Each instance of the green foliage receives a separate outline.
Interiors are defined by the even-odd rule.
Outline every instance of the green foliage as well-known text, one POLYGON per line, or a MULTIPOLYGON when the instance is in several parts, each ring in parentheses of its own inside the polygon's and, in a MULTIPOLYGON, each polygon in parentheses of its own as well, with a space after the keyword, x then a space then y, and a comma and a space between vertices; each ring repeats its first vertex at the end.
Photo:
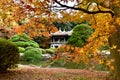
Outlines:
POLYGON ((64 67, 64 66, 66 62, 63 60, 54 60, 51 64, 52 67, 64 67))
POLYGON ((19 35, 21 34, 17 34, 13 36, 8 40, 14 42, 20 41, 22 41, 26 42, 31 40, 31 39, 27 34, 23 33, 24 34, 19 35))
POLYGON ((54 50, 56 50, 56 48, 51 48, 53 47, 49 48, 49 49, 54 50))
POLYGON ((25 47, 23 48, 30 46, 34 46, 32 47, 38 48, 39 46, 39 44, 32 40, 31 39, 28 35, 24 33, 25 34, 19 35, 21 34, 17 34, 10 38, 9 41, 11 41, 15 43, 18 47, 25 47))
POLYGON ((14 65, 18 63, 19 59, 19 54, 17 46, 11 42, 4 39, 0 39, 0 71, 4 71, 8 69, 8 68, 12 68, 14 65))
POLYGON ((32 47, 38 48, 39 46, 39 44, 35 43, 37 42, 31 41, 26 42, 20 41, 16 42, 13 42, 18 46, 23 47, 34 46, 32 47))
POLYGON ((29 46, 25 48, 25 52, 26 51, 30 49, 33 49, 35 47, 29 46))
POLYGON ((31 40, 31 41, 26 42, 31 46, 36 47, 34 48, 39 48, 39 44, 36 42, 31 40))
POLYGON ((46 53, 46 50, 41 48, 39 49, 43 52, 41 53, 44 54, 46 53))
POLYGON ((88 69, 86 70, 91 69, 99 71, 109 71, 110 70, 109 67, 104 64, 97 64, 97 63, 93 65, 92 65, 89 63, 80 62, 80 63, 71 62, 67 62, 63 60, 54 60, 51 64, 52 67, 62 67, 70 69, 88 69), (94 65, 94 69, 93 67, 94 65))
POLYGON ((46 53, 53 54, 55 53, 55 50, 51 49, 46 49, 46 53))
POLYGON ((24 53, 25 49, 26 48, 20 47, 18 47, 19 51, 19 53, 24 53))
POLYGON ((73 30, 73 32, 70 38, 68 39, 67 44, 72 45, 78 47, 82 47, 88 42, 86 41, 89 37, 94 31, 91 27, 90 29, 90 26, 87 24, 82 24, 75 26, 75 28, 73 30))
POLYGON ((17 46, 22 47, 26 47, 31 45, 27 42, 19 41, 18 42, 14 42, 17 46))
POLYGON ((111 69, 109 67, 104 64, 96 64, 94 70, 101 71, 109 71, 111 69))
POLYGON ((52 62, 51 65, 51 66, 56 67, 62 67, 70 69, 86 69, 91 66, 88 64, 86 64, 82 62, 78 63, 72 62, 67 62, 63 60, 56 60, 52 62))
POLYGON ((72 69, 70 68, 75 69, 85 69, 89 67, 89 65, 82 62, 78 63, 72 62, 67 62, 64 66, 69 69, 72 69))
POLYGON ((37 48, 32 48, 34 49, 29 49, 24 52, 23 60, 30 62, 37 62, 41 60, 42 56, 41 53, 42 55, 42 51, 37 48))

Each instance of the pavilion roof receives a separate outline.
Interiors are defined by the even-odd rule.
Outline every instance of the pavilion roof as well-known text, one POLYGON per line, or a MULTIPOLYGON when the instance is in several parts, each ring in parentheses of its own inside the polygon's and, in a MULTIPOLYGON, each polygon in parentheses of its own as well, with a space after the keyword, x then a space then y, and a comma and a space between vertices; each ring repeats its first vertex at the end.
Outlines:
POLYGON ((51 36, 65 36, 63 35, 71 36, 72 32, 72 30, 70 31, 60 31, 53 33, 51 33, 51 36))

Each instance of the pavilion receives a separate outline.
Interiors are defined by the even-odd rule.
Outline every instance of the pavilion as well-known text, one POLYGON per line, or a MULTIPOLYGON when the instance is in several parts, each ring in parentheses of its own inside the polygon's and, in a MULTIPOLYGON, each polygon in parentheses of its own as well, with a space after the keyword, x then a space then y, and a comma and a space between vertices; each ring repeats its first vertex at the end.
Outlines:
POLYGON ((57 48, 61 46, 62 45, 67 43, 67 41, 71 35, 72 34, 72 30, 70 31, 63 31, 59 30, 58 32, 52 33, 51 34, 51 40, 50 47, 57 48))

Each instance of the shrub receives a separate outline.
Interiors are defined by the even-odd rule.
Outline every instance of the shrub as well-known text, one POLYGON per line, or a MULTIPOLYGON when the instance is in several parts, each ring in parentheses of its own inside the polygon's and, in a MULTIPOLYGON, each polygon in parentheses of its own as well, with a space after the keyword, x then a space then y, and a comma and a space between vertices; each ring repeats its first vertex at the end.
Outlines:
POLYGON ((31 40, 31 41, 26 42, 31 45, 29 46, 32 46, 36 48, 39 48, 39 44, 36 42, 31 40))
POLYGON ((18 47, 19 51, 19 53, 24 53, 25 49, 26 48, 20 47, 18 47))
POLYGON ((41 48, 39 49, 43 52, 41 53, 44 54, 46 53, 46 50, 41 48))
POLYGON ((53 54, 55 53, 55 50, 51 49, 46 49, 46 53, 53 54))
POLYGON ((19 41, 17 42, 13 42, 19 47, 26 47, 30 45, 31 44, 26 43, 28 42, 19 41))
POLYGON ((35 42, 31 41, 26 42, 20 41, 16 42, 13 42, 18 46, 23 47, 34 46, 32 47, 38 48, 39 46, 39 44, 35 42))
POLYGON ((26 42, 31 40, 31 39, 28 35, 24 33, 25 34, 17 34, 13 36, 8 40, 14 42, 21 41, 22 41, 26 42))
POLYGON ((19 54, 17 46, 11 42, 4 39, 0 39, 0 71, 5 71, 9 68, 12 68, 14 65, 18 63, 19 59, 19 54))
POLYGON ((36 62, 40 61, 40 60, 42 57, 41 53, 42 55, 42 51, 37 48, 31 48, 33 49, 29 49, 24 52, 23 60, 30 62, 36 62))
POLYGON ((30 49, 33 49, 35 47, 29 46, 25 48, 25 52, 26 51, 30 49))
POLYGON ((36 48, 39 48, 39 44, 36 42, 32 40, 31 39, 27 34, 21 34, 23 35, 17 34, 15 35, 8 40, 11 41, 15 43, 18 47, 25 47, 23 48, 30 46, 32 46, 36 48))

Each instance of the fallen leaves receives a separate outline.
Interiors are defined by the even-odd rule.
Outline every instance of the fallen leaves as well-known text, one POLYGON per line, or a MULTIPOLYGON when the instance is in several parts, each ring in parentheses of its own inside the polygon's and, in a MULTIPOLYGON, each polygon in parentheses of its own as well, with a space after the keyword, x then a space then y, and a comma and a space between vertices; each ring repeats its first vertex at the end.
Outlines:
POLYGON ((24 66, 20 66, 22 67, 18 67, 20 68, 16 70, 12 70, 5 73, 0 73, 0 80, 75 80, 80 77, 82 76, 84 78, 91 78, 95 80, 104 80, 105 76, 107 75, 106 72, 98 71, 99 72, 95 71, 83 70, 77 69, 73 69, 57 68, 44 68, 36 67, 24 66))

